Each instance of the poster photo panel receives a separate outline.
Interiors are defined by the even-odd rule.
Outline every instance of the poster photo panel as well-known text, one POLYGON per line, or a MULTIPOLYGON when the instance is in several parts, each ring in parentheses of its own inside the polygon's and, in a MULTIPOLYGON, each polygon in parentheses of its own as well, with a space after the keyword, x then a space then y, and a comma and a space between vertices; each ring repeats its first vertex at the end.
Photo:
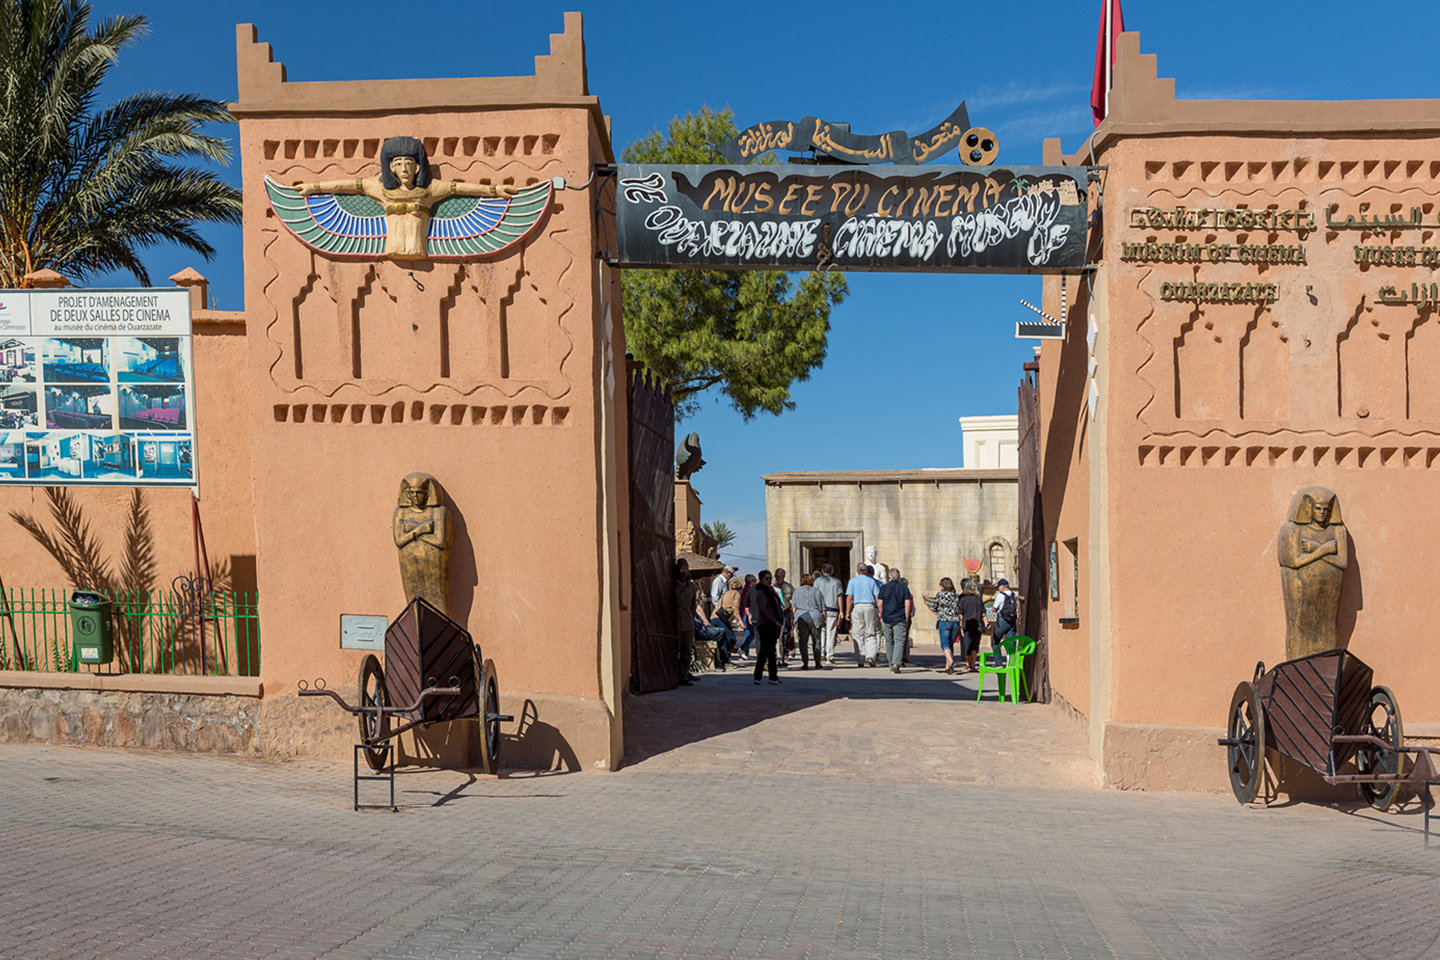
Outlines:
POLYGON ((178 289, 60 290, 0 291, 0 485, 78 484, 194 486, 197 482, 190 304, 188 292, 178 289))

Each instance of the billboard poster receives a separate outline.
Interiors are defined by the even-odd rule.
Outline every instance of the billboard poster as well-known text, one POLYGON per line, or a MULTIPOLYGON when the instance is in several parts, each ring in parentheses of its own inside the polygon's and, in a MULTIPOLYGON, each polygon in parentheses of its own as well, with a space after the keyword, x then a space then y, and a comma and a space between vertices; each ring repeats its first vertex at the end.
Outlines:
POLYGON ((1088 221, 1088 167, 765 165, 702 166, 621 164, 618 168, 616 197, 618 265, 640 267, 691 267, 747 269, 1047 273, 1081 270, 1084 266, 1088 221))
POLYGON ((181 289, 66 289, 0 290, 0 485, 194 486, 194 398, 189 291, 181 289))

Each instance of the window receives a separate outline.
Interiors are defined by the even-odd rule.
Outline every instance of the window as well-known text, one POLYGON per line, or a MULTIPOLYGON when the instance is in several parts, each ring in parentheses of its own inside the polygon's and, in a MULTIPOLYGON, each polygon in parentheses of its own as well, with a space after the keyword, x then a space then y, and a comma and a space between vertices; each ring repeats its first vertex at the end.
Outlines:
POLYGON ((993 542, 989 547, 989 579, 994 583, 1003 578, 1009 579, 1006 562, 1006 550, 1003 544, 993 542))
POLYGON ((1078 539, 1071 539, 1064 541, 1071 576, 1070 581, 1071 589, 1065 606, 1066 608, 1061 620, 1062 625, 1077 625, 1079 621, 1079 558, 1078 539))

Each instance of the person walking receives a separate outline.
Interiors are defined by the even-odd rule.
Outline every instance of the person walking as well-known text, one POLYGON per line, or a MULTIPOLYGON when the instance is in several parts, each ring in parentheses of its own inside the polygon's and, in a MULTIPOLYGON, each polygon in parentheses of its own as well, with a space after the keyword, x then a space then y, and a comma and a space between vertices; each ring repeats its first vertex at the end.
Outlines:
POLYGON ((754 684, 760 684, 763 670, 768 666, 770 685, 779 685, 776 644, 780 633, 782 618, 779 598, 773 587, 772 574, 767 570, 762 570, 758 576, 758 582, 751 587, 748 595, 750 620, 758 635, 759 643, 759 652, 754 671, 754 684))
POLYGON ((878 617, 876 605, 879 591, 877 582, 870 574, 867 564, 859 563, 856 569, 856 574, 850 579, 846 589, 846 613, 851 622, 851 635, 856 647, 857 667, 876 666, 878 661, 878 617))
MULTIPOLYGON (((915 606, 912 598, 911 605, 912 615, 906 620, 906 638, 901 662, 901 666, 909 666, 914 634, 913 629, 913 611, 915 606)), ((898 581, 908 589, 908 579, 901 574, 898 581)))
POLYGON ((690 578, 688 562, 682 558, 674 561, 676 618, 679 641, 677 656, 679 663, 680 685, 690 685, 697 679, 692 672, 695 636, 694 626, 697 604, 697 584, 690 578))
POLYGON ((821 576, 817 577, 814 584, 823 601, 824 619, 822 627, 821 647, 826 665, 833 667, 835 663, 834 656, 838 627, 841 616, 841 598, 844 592, 844 585, 841 580, 833 575, 833 566, 825 562, 821 567, 821 576))
POLYGON ((792 610, 795 635, 802 661, 801 670, 808 670, 810 654, 813 650, 817 670, 822 666, 822 648, 821 641, 826 613, 822 594, 814 585, 812 575, 806 574, 801 576, 801 584, 792 595, 792 610))
POLYGON ((774 573, 774 588, 781 601, 782 617, 782 630, 778 650, 781 666, 789 665, 794 644, 793 629, 793 612, 791 608, 791 602, 796 586, 786 579, 786 570, 777 567, 774 573))
MULTIPOLYGON (((945 673, 954 674, 954 656, 953 647, 961 628, 961 595, 956 591, 952 578, 944 577, 939 582, 939 593, 933 597, 922 594, 922 598, 926 604, 936 615, 938 632, 942 651, 945 657, 945 673)), ((965 651, 962 643, 962 657, 965 651)))
POLYGON ((1018 620, 1018 596, 1011 592, 1008 579, 1000 579, 996 585, 997 592, 993 600, 993 608, 995 619, 992 635, 992 646, 993 652, 992 665, 997 666, 1003 665, 1004 658, 1001 645, 1005 638, 1015 633, 1015 627, 1018 620))
POLYGON ((899 570, 893 567, 888 570, 888 581, 880 590, 877 596, 877 610, 885 640, 887 662, 892 673, 900 673, 908 634, 908 624, 914 613, 913 598, 907 586, 902 583, 899 570))
POLYGON ((962 648, 966 663, 966 670, 973 673, 978 669, 978 658, 985 618, 985 607, 978 584, 973 579, 966 579, 962 585, 959 608, 960 612, 961 632, 964 639, 962 648))
POLYGON ((745 629, 741 646, 741 654, 747 658, 751 656, 751 648, 756 636, 754 624, 749 612, 749 599, 757 579, 756 575, 746 574, 740 596, 740 607, 742 623, 745 629))

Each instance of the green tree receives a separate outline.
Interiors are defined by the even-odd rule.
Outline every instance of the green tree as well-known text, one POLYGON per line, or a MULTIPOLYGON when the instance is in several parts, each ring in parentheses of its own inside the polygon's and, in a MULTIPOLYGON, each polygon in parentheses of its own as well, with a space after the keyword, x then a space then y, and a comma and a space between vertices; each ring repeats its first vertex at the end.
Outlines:
POLYGON ((716 541, 717 545, 717 553, 730 545, 738 535, 722 521, 713 521, 701 523, 702 530, 706 536, 716 541))
MULTIPOLYGON (((831 308, 849 293, 844 274, 812 272, 802 276, 779 271, 624 270, 623 305, 628 350, 671 387, 680 419, 697 411, 701 392, 717 386, 747 421, 760 412, 775 414, 795 408, 789 391, 794 382, 806 380, 825 358, 831 308)), ((635 163, 716 164, 725 162, 716 147, 737 134, 731 109, 715 112, 704 106, 699 112, 672 120, 665 136, 657 129, 624 149, 622 160, 635 163)))
POLYGON ((114 268, 130 272, 143 284, 151 282, 137 251, 165 241, 183 246, 209 259, 215 250, 195 231, 202 222, 240 223, 241 193, 210 172, 175 161, 227 162, 230 150, 224 140, 201 132, 206 124, 232 122, 224 103, 187 94, 137 93, 97 110, 98 91, 121 49, 146 35, 148 21, 142 16, 120 16, 91 23, 91 6, 79 0, 8 0, 0 9, 0 288, 20 286, 25 273, 48 267, 77 280, 114 268))

